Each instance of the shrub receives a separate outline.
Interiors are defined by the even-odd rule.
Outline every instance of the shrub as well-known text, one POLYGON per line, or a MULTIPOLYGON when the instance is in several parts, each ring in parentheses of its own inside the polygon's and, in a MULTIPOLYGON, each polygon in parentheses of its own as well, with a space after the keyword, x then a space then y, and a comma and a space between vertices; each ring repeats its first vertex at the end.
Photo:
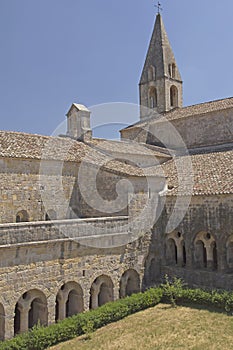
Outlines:
POLYGON ((180 279, 176 277, 169 279, 168 275, 165 275, 165 280, 164 284, 161 285, 161 287, 163 291, 163 297, 166 299, 168 299, 172 306, 172 307, 176 307, 177 305, 177 300, 182 297, 184 285, 184 282, 180 279))
POLYGON ((231 292, 219 290, 211 290, 211 291, 198 288, 196 289, 187 288, 182 280, 176 277, 170 278, 165 274, 165 282, 161 286, 163 293, 163 301, 170 302, 174 308, 178 303, 180 304, 184 303, 193 304, 198 304, 198 305, 215 307, 226 311, 230 314, 233 314, 233 293, 231 292))

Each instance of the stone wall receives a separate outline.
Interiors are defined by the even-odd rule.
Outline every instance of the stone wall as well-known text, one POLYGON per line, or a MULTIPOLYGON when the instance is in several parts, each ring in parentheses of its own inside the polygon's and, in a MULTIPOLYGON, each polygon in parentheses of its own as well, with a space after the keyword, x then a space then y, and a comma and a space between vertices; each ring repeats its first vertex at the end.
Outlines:
MULTIPOLYGON (((215 146, 230 143, 232 142, 233 118, 233 109, 231 108, 225 110, 210 112, 202 115, 198 115, 183 117, 179 119, 169 120, 169 114, 168 117, 168 122, 171 122, 181 136, 184 143, 188 149, 207 147, 210 147, 214 149, 215 146)), ((177 149, 177 145, 173 133, 170 136, 167 122, 156 122, 150 119, 148 125, 144 125, 144 129, 140 129, 140 126, 121 130, 122 139, 131 139, 138 142, 144 142, 150 144, 162 146, 161 140, 166 140, 166 147, 177 149), (160 135, 160 139, 158 139, 153 135, 160 135), (149 133, 145 132, 149 129, 149 133)))
POLYGON ((122 275, 132 274, 138 276, 140 283, 136 291, 140 291, 144 272, 144 261, 147 254, 150 240, 150 234, 146 234, 132 243, 103 249, 99 244, 100 237, 91 238, 96 242, 96 247, 85 246, 77 240, 67 237, 62 230, 69 225, 73 232, 82 232, 88 236, 88 228, 82 229, 84 225, 95 226, 104 230, 106 239, 115 232, 115 239, 124 228, 128 218, 103 218, 101 219, 79 220, 70 220, 54 222, 9 224, 11 225, 0 225, 0 270, 1 276, 0 287, 1 295, 0 302, 3 307, 5 316, 4 337, 9 338, 14 335, 14 322, 16 322, 16 306, 20 305, 21 331, 27 329, 28 312, 26 305, 34 294, 43 301, 42 294, 45 299, 44 306, 48 312, 48 319, 44 322, 49 324, 55 322, 56 308, 56 296, 65 286, 78 284, 82 291, 84 310, 89 310, 91 291, 93 284, 98 277, 104 281, 108 278, 113 285, 113 293, 111 300, 118 299, 120 294, 124 296, 122 275))
POLYGON ((173 124, 182 137, 187 147, 188 148, 192 148, 208 146, 212 146, 221 144, 232 143, 233 117, 233 109, 226 109, 228 110, 214 112, 210 112, 204 115, 197 115, 172 121, 173 124))
POLYGON ((232 248, 233 234, 233 195, 217 195, 215 196, 197 196, 193 197, 189 208, 184 218, 181 223, 174 232, 166 233, 166 226, 174 205, 175 199, 171 197, 167 199, 166 206, 159 220, 154 229, 152 242, 150 250, 150 255, 154 255, 156 261, 154 273, 157 283, 165 274, 176 275, 184 279, 189 285, 196 286, 201 286, 209 288, 216 288, 233 289, 233 252, 232 248), (202 249, 200 257, 200 248, 202 249))
POLYGON ((0 223, 9 223, 16 222, 17 214, 23 212, 27 213, 27 218, 21 221, 43 221, 46 217, 46 213, 52 211, 57 219, 75 218, 82 217, 96 217, 126 215, 128 214, 128 191, 133 187, 135 192, 147 192, 147 182, 144 177, 117 175, 119 174, 100 169, 96 169, 96 178, 94 175, 95 167, 90 166, 85 169, 84 179, 78 179, 79 174, 80 164, 73 162, 48 161, 42 163, 38 160, 15 159, 5 158, 0 160, 0 177, 1 181, 0 198, 0 223), (80 190, 80 181, 85 182, 83 191, 80 190), (120 181, 127 178, 126 183, 120 181), (119 204, 114 208, 116 201, 119 204), (116 192, 120 189, 120 193, 116 192), (103 200, 104 205, 101 204, 103 200))
MULTIPOLYGON (((58 162, 54 162, 50 161, 49 172, 46 176, 46 181, 42 181, 39 177, 41 161, 35 160, 17 159, 3 158, 0 163, 0 172, 1 186, 0 195, 1 199, 0 204, 0 213, 1 211, 0 223, 15 222, 17 213, 24 210, 28 213, 28 221, 43 221, 45 218, 46 211, 43 204, 41 193, 46 190, 46 186, 50 188, 51 202, 54 207, 54 198, 57 192, 58 172, 57 173, 58 162)), ((74 163, 66 163, 62 175, 62 186, 64 197, 69 200, 74 186, 77 170, 74 163)), ((61 218, 61 219, 66 217, 63 207, 63 202, 57 202, 56 205, 57 217, 61 218)), ((52 209, 47 207, 47 210, 52 209)))
MULTIPOLYGON (((223 144, 232 143, 233 115, 233 109, 224 110, 224 111, 212 112, 202 115, 198 115, 172 120, 171 122, 181 136, 185 144, 188 149, 206 147, 210 147, 214 148, 214 146, 223 144)), ((147 143, 156 144, 160 145, 161 141, 156 139, 153 135, 161 135, 160 139, 166 139, 166 147, 175 148, 178 146, 174 143, 174 139, 173 135, 169 135, 166 123, 158 122, 150 125, 150 133, 147 143)))

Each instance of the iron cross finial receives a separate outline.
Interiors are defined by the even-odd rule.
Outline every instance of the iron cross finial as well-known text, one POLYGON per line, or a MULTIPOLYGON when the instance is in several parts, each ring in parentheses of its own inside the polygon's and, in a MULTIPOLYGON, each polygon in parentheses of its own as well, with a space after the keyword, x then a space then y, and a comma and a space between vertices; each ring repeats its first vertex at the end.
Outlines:
POLYGON ((159 15, 161 10, 162 11, 163 10, 159 1, 158 0, 158 4, 154 6, 158 9, 158 13, 159 15))

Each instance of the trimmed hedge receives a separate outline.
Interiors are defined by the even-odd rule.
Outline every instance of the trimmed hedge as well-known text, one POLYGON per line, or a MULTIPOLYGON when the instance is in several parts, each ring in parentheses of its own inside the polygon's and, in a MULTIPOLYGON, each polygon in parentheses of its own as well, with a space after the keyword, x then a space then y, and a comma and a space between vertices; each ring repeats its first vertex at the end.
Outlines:
POLYGON ((233 293, 228 291, 220 290, 210 290, 210 291, 198 288, 194 289, 186 288, 182 280, 175 277, 170 281, 166 275, 165 278, 165 283, 160 286, 163 290, 163 295, 162 302, 170 302, 174 306, 177 304, 197 304, 203 306, 214 307, 219 309, 224 310, 230 314, 233 314, 233 293))
POLYGON ((214 291, 207 291, 200 289, 184 289, 181 294, 180 291, 176 297, 178 303, 186 302, 189 303, 209 306, 218 308, 222 310, 224 310, 229 313, 233 313, 233 294, 232 292, 222 291, 212 290, 214 291))
POLYGON ((113 322, 117 321, 129 315, 144 309, 157 305, 161 300, 163 292, 161 288, 152 288, 143 293, 138 293, 117 301, 108 303, 96 309, 67 318, 57 323, 47 327, 35 327, 26 333, 17 336, 10 340, 0 343, 0 350, 42 350, 58 343, 72 339, 83 334, 86 328, 91 324, 92 331, 113 322))

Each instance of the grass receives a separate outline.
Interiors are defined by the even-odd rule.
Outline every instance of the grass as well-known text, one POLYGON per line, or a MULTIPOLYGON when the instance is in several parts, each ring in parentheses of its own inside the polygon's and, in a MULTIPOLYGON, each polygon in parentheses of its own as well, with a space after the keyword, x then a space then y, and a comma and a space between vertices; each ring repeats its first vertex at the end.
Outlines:
POLYGON ((84 336, 79 337, 71 341, 54 346, 49 350, 133 350, 137 349, 148 350, 188 349, 199 350, 228 350, 233 348, 233 317, 230 317, 225 314, 201 309, 197 309, 186 307, 181 307, 173 308, 169 305, 162 304, 130 316, 118 322, 109 325, 98 330, 92 334, 90 339, 84 336))

